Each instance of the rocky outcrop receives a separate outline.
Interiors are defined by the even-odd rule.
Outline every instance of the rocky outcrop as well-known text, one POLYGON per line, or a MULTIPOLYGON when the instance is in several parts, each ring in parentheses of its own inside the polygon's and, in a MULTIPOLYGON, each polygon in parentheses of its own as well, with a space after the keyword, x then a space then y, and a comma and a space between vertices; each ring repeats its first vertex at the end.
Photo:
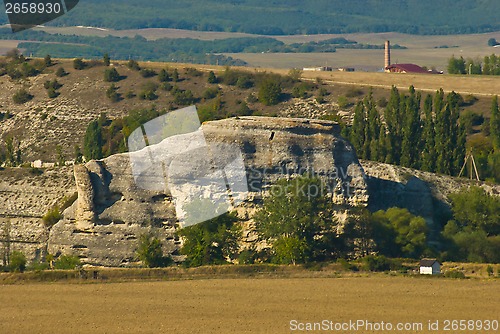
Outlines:
MULTIPOLYGON (((154 233, 163 240, 164 252, 175 256, 179 241, 174 237, 177 220, 175 200, 194 200, 188 196, 198 185, 197 178, 212 167, 200 157, 203 153, 193 149, 174 159, 168 156, 156 157, 155 161, 163 164, 158 175, 145 175, 155 178, 156 182, 165 183, 165 187, 145 186, 138 181, 138 175, 134 173, 129 154, 116 155, 100 161, 92 161, 83 166, 74 167, 79 198, 73 206, 64 212, 64 219, 52 228, 47 249, 53 254, 70 253, 80 256, 86 263, 116 266, 127 265, 134 261, 134 253, 140 234, 154 233), (194 181, 182 184, 181 192, 188 195, 183 197, 174 192, 167 180, 162 180, 164 171, 170 171, 170 180, 175 172, 177 179, 194 181), (191 162, 191 168, 185 169, 172 167, 180 164, 184 166, 185 161, 191 162)), ((272 183, 279 179, 309 172, 320 176, 328 186, 327 190, 331 195, 333 204, 345 207, 367 205, 368 195, 363 171, 350 144, 340 136, 340 127, 335 123, 327 121, 257 117, 243 117, 205 123, 202 127, 207 146, 203 150, 210 150, 216 166, 223 167, 225 163, 233 161, 235 152, 225 149, 230 145, 241 152, 248 181, 248 191, 245 202, 236 209, 241 217, 249 220, 255 207, 272 183)), ((167 150, 166 143, 174 146, 186 141, 185 137, 180 141, 171 138, 157 144, 163 148, 158 155, 167 150)), ((252 242, 255 237, 248 233, 248 237, 252 242)))
POLYGON ((76 191, 74 184, 72 168, 64 167, 50 170, 41 170, 26 168, 10 168, 0 169, 0 266, 3 262, 5 252, 20 251, 25 254, 29 262, 44 260, 46 253, 47 242, 49 237, 49 232, 42 218, 53 205, 61 205, 65 198, 70 198, 76 191))
MULTIPOLYGON (((22 250, 30 261, 42 259, 47 252, 54 254, 73 254, 81 257, 85 263, 109 266, 127 266, 134 263, 138 238, 145 233, 153 233, 163 241, 164 254, 171 254, 175 260, 181 259, 177 252, 180 243, 175 234, 179 221, 179 202, 194 202, 199 194, 204 194, 200 178, 209 172, 216 175, 216 169, 224 169, 224 180, 231 180, 235 175, 227 165, 241 155, 248 188, 243 202, 235 208, 243 223, 245 245, 256 245, 257 241, 251 218, 262 202, 262 198, 276 180, 309 172, 314 173, 323 179, 340 219, 348 217, 348 209, 354 206, 366 206, 373 211, 397 206, 407 208, 415 214, 425 217, 432 231, 435 219, 448 211, 447 195, 473 183, 468 180, 422 172, 406 168, 367 161, 358 162, 352 146, 340 136, 339 126, 332 122, 315 120, 254 117, 243 117, 205 123, 202 127, 204 145, 191 150, 181 150, 178 145, 193 141, 192 133, 157 143, 166 150, 174 144, 175 151, 183 151, 181 157, 150 149, 144 157, 145 166, 151 163, 151 168, 138 174, 135 163, 130 154, 121 154, 75 167, 73 172, 68 168, 47 169, 40 175, 35 171, 21 168, 0 170, 0 233, 8 232, 11 250, 22 250), (50 208, 76 192, 79 199, 63 212, 63 218, 49 230, 42 222, 42 217, 50 208)), ((498 194, 500 188, 482 184, 489 192, 498 194)), ((2 250, 7 244, 1 241, 2 250)))

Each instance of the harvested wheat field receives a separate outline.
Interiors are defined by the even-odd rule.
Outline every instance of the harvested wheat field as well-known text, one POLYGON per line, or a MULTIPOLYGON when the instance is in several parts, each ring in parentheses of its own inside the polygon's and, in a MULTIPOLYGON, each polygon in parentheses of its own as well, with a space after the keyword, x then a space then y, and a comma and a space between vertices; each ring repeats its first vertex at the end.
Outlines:
MULTIPOLYGON (((328 320, 337 323, 361 320, 367 320, 373 323, 422 323, 423 328, 395 333, 437 333, 428 330, 429 321, 439 320, 440 334, 446 319, 500 320, 500 279, 477 279, 461 280, 380 276, 366 277, 327 278, 223 279, 87 284, 53 283, 0 286, 0 319, 1 333, 291 333, 291 320, 298 320, 293 325, 328 320)), ((367 333, 366 329, 343 331, 367 333)))

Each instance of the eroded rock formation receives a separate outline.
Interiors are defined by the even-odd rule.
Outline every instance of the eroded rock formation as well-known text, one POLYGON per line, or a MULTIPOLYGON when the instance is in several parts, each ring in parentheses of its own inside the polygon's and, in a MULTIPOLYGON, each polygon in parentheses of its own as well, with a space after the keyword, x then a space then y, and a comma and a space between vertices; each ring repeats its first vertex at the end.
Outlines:
MULTIPOLYGON (((251 216, 256 204, 271 184, 281 178, 311 172, 317 174, 329 185, 333 203, 346 207, 368 204, 368 195, 363 170, 351 145, 340 136, 340 127, 335 123, 327 121, 254 117, 243 117, 205 123, 202 127, 208 149, 215 153, 215 160, 224 162, 231 161, 234 152, 224 149, 229 144, 241 151, 248 180, 249 191, 246 202, 237 208, 239 215, 251 223, 251 216)), ((167 180, 165 189, 161 190, 149 186, 144 189, 133 172, 129 154, 119 154, 100 161, 92 161, 83 166, 75 166, 75 176, 79 198, 73 206, 64 212, 64 219, 54 226, 50 233, 48 251, 52 253, 71 253, 82 257, 86 263, 119 266, 133 262, 137 240, 141 234, 151 232, 159 236, 163 241, 165 253, 174 253, 179 244, 174 235, 177 220, 175 202, 181 197, 173 198, 167 180)), ((196 160, 200 153, 194 150, 176 158, 154 159, 168 165, 160 168, 159 183, 162 176, 161 171, 170 169, 181 160, 194 161, 194 169, 181 171, 182 176, 193 181, 183 184, 182 192, 189 194, 197 184, 196 178, 206 169, 211 167, 196 160)), ((175 139, 169 138, 170 145, 176 145, 175 139)), ((254 236, 247 233, 249 241, 254 241, 254 236)), ((193 200, 187 196, 183 199, 193 200)))

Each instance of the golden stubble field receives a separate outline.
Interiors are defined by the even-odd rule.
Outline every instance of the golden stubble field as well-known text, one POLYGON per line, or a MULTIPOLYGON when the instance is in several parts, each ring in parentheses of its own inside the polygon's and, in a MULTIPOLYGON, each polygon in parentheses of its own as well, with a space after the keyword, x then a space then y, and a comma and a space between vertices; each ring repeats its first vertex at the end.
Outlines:
POLYGON ((500 319, 500 280, 487 280, 479 279, 461 280, 379 276, 372 277, 260 279, 222 279, 94 284, 47 283, 0 286, 0 333, 7 333, 290 333, 290 320, 305 322, 319 322, 325 320, 340 322, 367 320, 371 322, 422 322, 424 331, 409 331, 404 333, 432 333, 426 329, 429 320, 442 322, 447 319, 500 319))

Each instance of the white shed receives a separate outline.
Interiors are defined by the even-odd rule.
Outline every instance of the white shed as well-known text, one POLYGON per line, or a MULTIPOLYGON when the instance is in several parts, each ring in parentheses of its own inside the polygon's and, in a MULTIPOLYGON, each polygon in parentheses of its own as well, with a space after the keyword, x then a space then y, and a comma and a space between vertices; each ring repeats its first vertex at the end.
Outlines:
POLYGON ((441 273, 441 264, 438 260, 434 259, 422 259, 420 262, 420 274, 431 275, 437 275, 441 273))

